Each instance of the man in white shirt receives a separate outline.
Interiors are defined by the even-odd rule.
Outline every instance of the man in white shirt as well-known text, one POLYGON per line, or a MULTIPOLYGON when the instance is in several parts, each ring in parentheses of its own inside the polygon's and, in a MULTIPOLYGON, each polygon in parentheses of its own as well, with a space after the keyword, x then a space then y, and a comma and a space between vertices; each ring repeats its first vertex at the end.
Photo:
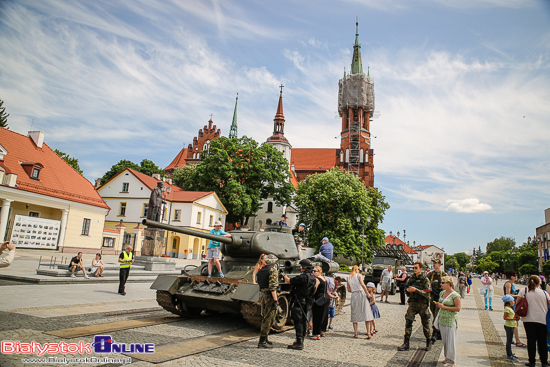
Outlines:
POLYGON ((388 297, 391 290, 392 280, 393 278, 392 265, 389 265, 388 268, 383 270, 380 278, 381 288, 381 297, 380 302, 384 301, 383 300, 384 294, 386 295, 386 299, 384 302, 389 304, 388 297))
POLYGON ((8 241, 5 241, 0 247, 0 268, 7 267, 13 262, 15 254, 15 246, 12 242, 8 241), (3 254, 3 253, 6 249, 9 251, 7 254, 3 254))

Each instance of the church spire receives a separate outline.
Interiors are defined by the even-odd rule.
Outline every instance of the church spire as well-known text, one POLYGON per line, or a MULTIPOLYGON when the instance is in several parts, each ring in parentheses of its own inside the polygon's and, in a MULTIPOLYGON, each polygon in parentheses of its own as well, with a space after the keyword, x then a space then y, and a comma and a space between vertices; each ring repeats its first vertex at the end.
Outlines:
POLYGON ((228 137, 231 139, 233 138, 237 138, 237 108, 238 96, 238 92, 237 94, 234 111, 232 123, 228 137))
POLYGON ((361 48, 359 41, 358 25, 358 21, 356 21, 356 34, 353 55, 350 74, 363 74, 363 70, 362 65, 360 48, 361 48))
POLYGON ((288 145, 288 140, 284 136, 284 128, 285 118, 283 113, 283 109, 282 88, 285 86, 281 84, 280 86, 280 95, 276 114, 274 120, 274 128, 273 135, 269 138, 268 138, 267 142, 274 142, 278 141, 287 143, 288 145))

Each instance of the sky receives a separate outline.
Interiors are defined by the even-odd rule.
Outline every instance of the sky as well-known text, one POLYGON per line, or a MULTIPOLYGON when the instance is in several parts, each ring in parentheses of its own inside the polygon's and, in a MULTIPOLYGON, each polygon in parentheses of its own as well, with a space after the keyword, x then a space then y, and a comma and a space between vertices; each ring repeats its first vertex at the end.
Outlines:
POLYGON ((294 148, 339 148, 341 124, 337 111, 338 81, 350 69, 357 19, 363 66, 374 80, 376 117, 370 125, 373 138, 375 183, 391 206, 380 226, 388 233, 406 232, 406 242, 441 247, 448 253, 468 251, 500 237, 514 237, 519 246, 544 223, 544 210, 550 207, 550 2, 542 0, 360 0, 270 1, 98 0, 0 0, 0 99, 4 101, 10 129, 25 135, 30 130, 45 131, 45 143, 76 158, 90 182, 101 176, 122 158, 137 162, 148 158, 164 169, 184 146, 188 145, 210 118, 227 137, 238 92, 238 133, 262 142, 272 134, 281 83, 283 87, 285 135, 294 148))

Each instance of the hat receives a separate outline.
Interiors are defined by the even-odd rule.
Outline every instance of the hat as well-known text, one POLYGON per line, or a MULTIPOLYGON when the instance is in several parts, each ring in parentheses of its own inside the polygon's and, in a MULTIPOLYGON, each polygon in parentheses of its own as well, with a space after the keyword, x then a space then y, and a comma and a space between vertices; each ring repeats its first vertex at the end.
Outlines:
POLYGON ((308 259, 302 259, 299 263, 302 267, 306 267, 311 268, 312 266, 312 262, 308 259))
POLYGON ((375 288, 375 284, 373 282, 369 282, 365 285, 368 287, 370 287, 375 288))
POLYGON ((299 226, 301 226, 305 227, 307 226, 303 223, 300 223, 299 226))
POLYGON ((271 254, 268 254, 264 259, 264 260, 266 263, 266 265, 271 265, 275 264, 278 260, 278 259, 275 255, 271 254))
POLYGON ((214 226, 219 226, 217 225, 221 226, 222 226, 222 225, 221 221, 215 221, 214 226))
POLYGON ((282 216, 280 217, 287 218, 286 214, 282 214, 282 216))
POLYGON ((484 271, 483 274, 488 274, 488 271, 484 271))
POLYGON ((323 237, 322 241, 328 241, 330 240, 326 237, 323 237))
POLYGON ((506 295, 501 298, 503 302, 510 302, 514 300, 514 298, 509 294, 506 295))
POLYGON ((432 263, 437 263, 441 264, 441 259, 434 258, 433 260, 432 258, 432 263))

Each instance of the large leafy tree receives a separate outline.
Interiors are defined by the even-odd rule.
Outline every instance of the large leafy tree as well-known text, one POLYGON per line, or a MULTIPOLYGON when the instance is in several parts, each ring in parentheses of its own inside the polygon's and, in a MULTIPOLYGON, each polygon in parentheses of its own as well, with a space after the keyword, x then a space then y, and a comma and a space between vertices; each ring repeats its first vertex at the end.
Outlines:
POLYGON ((510 237, 501 237, 497 239, 496 239, 491 242, 488 242, 486 248, 486 253, 489 254, 494 251, 506 251, 510 250, 515 247, 516 244, 514 239, 510 237))
POLYGON ((215 191, 228 211, 227 221, 231 223, 240 223, 247 224, 248 218, 260 209, 261 200, 271 196, 278 205, 289 205, 295 188, 289 181, 289 167, 281 152, 277 151, 272 145, 263 143, 260 147, 253 139, 244 136, 238 139, 229 139, 224 137, 211 141, 209 151, 202 151, 201 156, 202 162, 183 184, 183 189, 198 191, 215 191))
POLYGON ((111 178, 126 168, 130 168, 150 176, 154 173, 160 173, 163 177, 163 170, 151 161, 147 159, 143 159, 140 163, 140 165, 128 160, 122 160, 112 166, 109 171, 106 172, 101 179, 101 183, 102 185, 108 181, 111 178))
POLYGON ((350 257, 354 256, 360 258, 362 250, 362 229, 358 224, 356 218, 360 216, 360 223, 365 224, 365 258, 369 259, 371 255, 370 248, 383 245, 384 239, 384 231, 378 228, 378 224, 382 222, 385 213, 389 206, 385 201, 385 197, 375 188, 366 188, 364 184, 357 176, 342 169, 334 168, 324 173, 307 176, 300 184, 295 200, 300 212, 300 221, 305 223, 309 229, 308 234, 309 246, 320 247, 321 239, 326 236, 334 246, 335 253, 350 257), (367 225, 367 219, 370 215, 371 221, 367 225))
POLYGON ((7 118, 10 115, 5 113, 5 107, 3 107, 3 103, 4 103, 1 99, 0 101, 0 127, 2 127, 8 129, 7 118))
POLYGON ((470 256, 463 252, 459 253, 457 253, 453 255, 457 262, 460 270, 466 270, 466 268, 470 260, 470 256))
POLYGON ((189 165, 186 165, 175 169, 171 176, 173 184, 179 187, 183 187, 185 183, 192 176, 195 171, 197 167, 197 165, 193 164, 189 165))
POLYGON ((62 158, 78 172, 82 175, 83 174, 83 170, 80 167, 77 159, 73 157, 71 157, 67 154, 57 149, 55 149, 55 152, 62 158))

